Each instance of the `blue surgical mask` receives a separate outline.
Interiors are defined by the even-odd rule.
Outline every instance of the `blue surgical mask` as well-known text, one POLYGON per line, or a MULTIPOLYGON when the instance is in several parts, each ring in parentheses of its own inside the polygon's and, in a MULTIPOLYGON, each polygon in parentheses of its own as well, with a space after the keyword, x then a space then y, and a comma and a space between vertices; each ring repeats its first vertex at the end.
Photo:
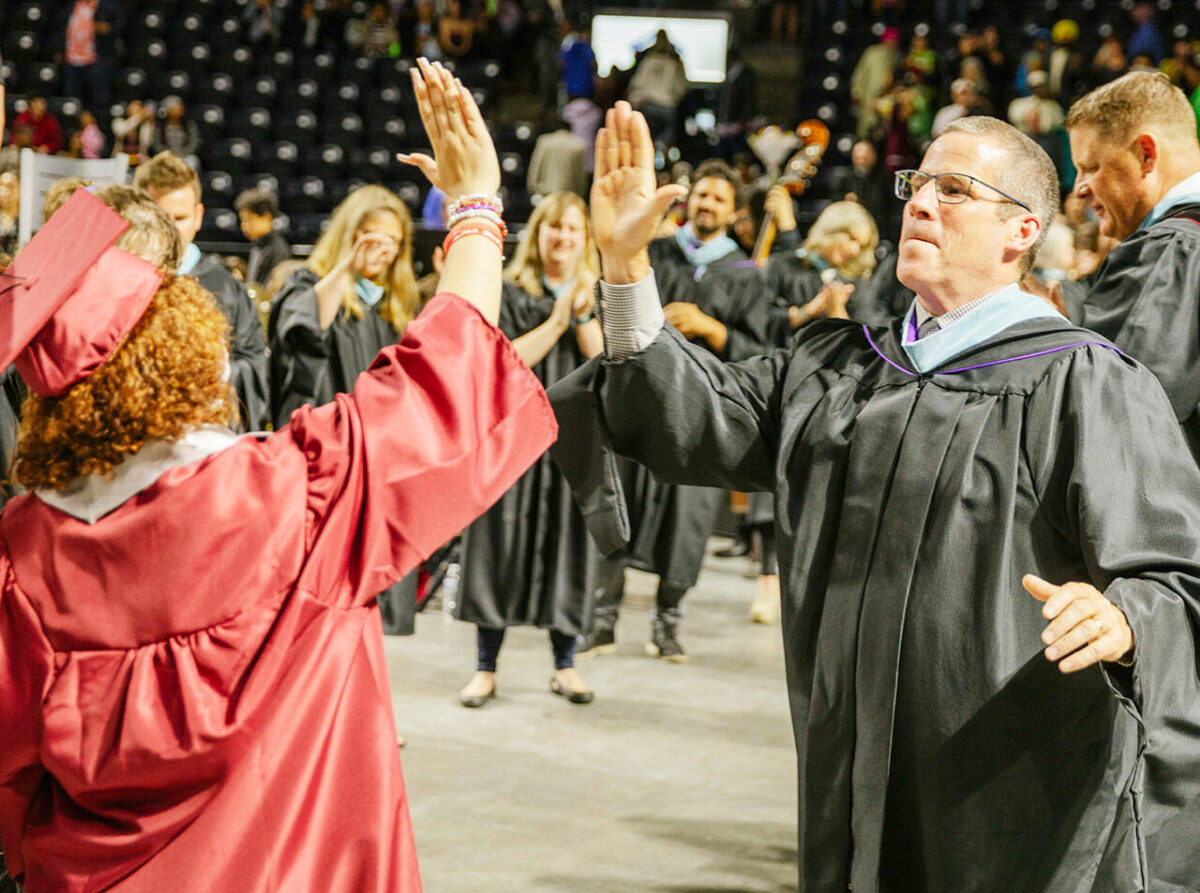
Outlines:
POLYGON ((361 276, 356 278, 355 287, 356 294, 363 302, 369 306, 375 306, 383 297, 385 292, 385 288, 361 276))

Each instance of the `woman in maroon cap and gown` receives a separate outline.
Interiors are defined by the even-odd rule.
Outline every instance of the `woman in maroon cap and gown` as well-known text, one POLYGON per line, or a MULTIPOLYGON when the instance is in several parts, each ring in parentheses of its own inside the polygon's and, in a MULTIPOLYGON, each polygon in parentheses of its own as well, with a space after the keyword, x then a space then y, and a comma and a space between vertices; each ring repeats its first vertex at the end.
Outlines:
MULTIPOLYGON (((10 501, 0 519, 0 836, 8 866, 27 891, 419 891, 420 883, 399 757, 375 596, 496 500, 552 442, 556 424, 538 382, 497 328, 501 253, 491 239, 469 234, 452 244, 439 295, 347 393, 318 408, 302 408, 276 434, 238 437, 229 431, 224 324, 196 287, 112 245, 126 224, 99 200, 81 191, 18 257, 0 297, 0 368, 14 360, 34 395, 26 404, 15 473, 32 491, 10 501)), ((494 193, 500 182, 494 149, 475 105, 444 71, 423 65, 416 92, 438 163, 422 159, 422 167, 446 194, 494 193)))

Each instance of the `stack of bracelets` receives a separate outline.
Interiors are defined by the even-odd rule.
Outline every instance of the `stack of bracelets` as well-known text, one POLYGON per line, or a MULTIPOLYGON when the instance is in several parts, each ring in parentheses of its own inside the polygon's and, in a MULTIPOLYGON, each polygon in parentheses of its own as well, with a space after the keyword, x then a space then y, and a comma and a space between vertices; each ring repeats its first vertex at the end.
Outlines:
POLYGON ((465 236, 478 235, 485 237, 503 252, 503 243, 508 231, 502 217, 503 207, 501 200, 497 195, 480 194, 467 194, 459 197, 448 208, 448 233, 443 244, 443 250, 448 254, 454 243, 465 236))

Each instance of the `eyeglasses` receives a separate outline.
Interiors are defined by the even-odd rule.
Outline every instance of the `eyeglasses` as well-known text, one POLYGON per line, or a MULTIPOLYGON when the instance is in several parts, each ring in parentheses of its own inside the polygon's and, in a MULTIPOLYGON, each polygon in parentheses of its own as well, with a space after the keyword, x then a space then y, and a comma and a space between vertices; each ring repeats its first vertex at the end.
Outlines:
POLYGON ((955 204, 964 202, 969 198, 975 198, 971 194, 972 185, 977 183, 995 192, 1009 201, 1031 212, 1030 206, 995 187, 973 176, 960 173, 929 174, 918 170, 902 170, 895 173, 894 189, 897 197, 905 201, 911 200, 928 181, 934 181, 937 198, 942 203, 955 204))

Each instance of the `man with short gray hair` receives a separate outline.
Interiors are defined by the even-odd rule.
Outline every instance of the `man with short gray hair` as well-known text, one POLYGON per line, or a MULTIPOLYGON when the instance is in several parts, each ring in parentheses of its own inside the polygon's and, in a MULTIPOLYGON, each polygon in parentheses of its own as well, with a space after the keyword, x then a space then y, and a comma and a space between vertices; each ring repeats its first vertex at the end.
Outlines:
POLYGON ((918 169, 897 173, 896 193, 906 201, 896 275, 918 296, 906 315, 885 328, 827 319, 802 328, 786 352, 725 364, 666 326, 645 244, 679 189, 655 186, 650 136, 641 118, 619 102, 598 137, 591 211, 603 269, 600 308, 606 354, 549 390, 561 427, 554 453, 577 490, 602 549, 626 534, 607 447, 644 465, 663 480, 775 494, 786 667, 799 766, 799 892, 1006 891, 1140 893, 1153 876, 1164 890, 1195 890, 1200 808, 1200 476, 1155 376, 1094 334, 1077 328, 1019 284, 1057 205, 1054 166, 1027 138, 1003 122, 967 118, 931 144, 918 169))
POLYGON ((1194 456, 1200 461, 1200 151, 1188 98, 1161 73, 1132 72, 1088 94, 1073 104, 1065 121, 1077 174, 1074 191, 1087 201, 1099 219, 1101 234, 1120 241, 1098 268, 1075 288, 1084 293, 1081 325, 1099 333, 1150 368, 1163 384, 1194 456))

